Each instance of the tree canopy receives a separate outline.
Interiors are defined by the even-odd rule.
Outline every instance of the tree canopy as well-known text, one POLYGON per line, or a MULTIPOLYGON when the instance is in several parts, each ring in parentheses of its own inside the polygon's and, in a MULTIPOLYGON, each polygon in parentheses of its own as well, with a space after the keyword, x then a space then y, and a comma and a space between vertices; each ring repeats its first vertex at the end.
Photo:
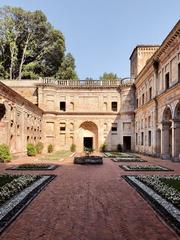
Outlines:
POLYGON ((73 57, 70 53, 67 53, 64 57, 58 71, 56 75, 56 78, 60 79, 69 80, 67 79, 76 80, 78 79, 78 77, 75 71, 75 61, 73 57))
MULTIPOLYGON (((0 8, 0 78, 19 79, 32 79, 40 77, 50 77, 55 76, 62 66, 67 56, 64 58, 65 52, 65 42, 63 34, 58 30, 54 29, 52 25, 48 22, 46 17, 43 12, 38 10, 33 12, 29 11, 26 11, 21 8, 11 7, 7 6, 7 7, 0 8)), ((75 64, 73 61, 73 66, 75 69, 75 64)), ((64 65, 64 70, 66 67, 64 65)))
POLYGON ((117 76, 118 75, 110 72, 111 73, 109 73, 105 72, 105 74, 104 72, 102 76, 100 76, 100 80, 114 80, 121 79, 117 76))

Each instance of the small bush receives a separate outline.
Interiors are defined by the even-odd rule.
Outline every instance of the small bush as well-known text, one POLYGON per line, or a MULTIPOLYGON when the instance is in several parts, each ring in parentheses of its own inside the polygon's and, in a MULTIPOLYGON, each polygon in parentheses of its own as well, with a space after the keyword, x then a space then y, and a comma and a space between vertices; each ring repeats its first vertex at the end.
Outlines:
POLYGON ((104 143, 104 145, 103 143, 100 149, 101 152, 105 152, 107 147, 107 144, 104 143))
POLYGON ((118 144, 117 147, 117 151, 122 152, 122 148, 121 144, 118 144))
POLYGON ((0 144, 0 162, 9 162, 11 160, 11 156, 9 148, 6 144, 0 144))
POLYGON ((76 145, 75 144, 71 144, 70 150, 71 152, 75 152, 76 150, 76 145))
POLYGON ((35 147, 36 147, 36 150, 38 154, 41 154, 44 146, 42 142, 38 142, 35 147))
POLYGON ((52 153, 54 149, 53 145, 51 144, 49 144, 48 147, 48 153, 52 153))
POLYGON ((27 155, 30 156, 35 156, 37 152, 36 153, 36 148, 34 144, 28 144, 27 147, 27 155))

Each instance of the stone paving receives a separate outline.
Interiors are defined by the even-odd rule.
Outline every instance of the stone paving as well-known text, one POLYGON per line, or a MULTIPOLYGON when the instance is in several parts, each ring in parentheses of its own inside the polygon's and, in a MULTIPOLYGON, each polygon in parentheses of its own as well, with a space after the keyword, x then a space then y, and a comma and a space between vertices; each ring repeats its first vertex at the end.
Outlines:
MULTIPOLYGON (((62 165, 53 172, 57 176, 54 181, 49 184, 30 204, 6 230, 0 237, 1 240, 96 240, 174 240, 180 239, 176 234, 161 218, 151 207, 126 181, 121 178, 121 175, 126 175, 126 172, 119 168, 119 163, 116 163, 106 158, 103 165, 74 165, 72 157, 60 162, 52 162, 62 165)), ((173 172, 136 172, 136 174, 140 173, 145 174, 180 175, 180 163, 156 159, 149 157, 143 157, 150 164, 158 164, 176 170, 173 172)), ((39 162, 32 158, 24 158, 24 160, 17 160, 12 163, 39 162)), ((6 165, 0 164, 0 173, 5 172, 6 165)), ((45 174, 53 174, 51 171, 45 171, 45 174)), ((15 171, 8 171, 8 173, 12 172, 14 174, 15 171)), ((40 173, 34 170, 33 173, 40 173)), ((128 172, 129 175, 134 173, 128 172)), ((131 163, 132 165, 138 163, 131 163)))

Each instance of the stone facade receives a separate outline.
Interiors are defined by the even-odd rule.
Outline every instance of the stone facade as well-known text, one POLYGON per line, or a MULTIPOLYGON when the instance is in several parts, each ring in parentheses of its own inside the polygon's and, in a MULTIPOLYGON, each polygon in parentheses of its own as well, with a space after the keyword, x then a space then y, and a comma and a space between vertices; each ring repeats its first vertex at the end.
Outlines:
POLYGON ((35 143, 42 141, 42 119, 43 111, 29 101, 27 100, 7 86, 0 82, 0 144, 4 143, 10 146, 11 153, 16 155, 20 154, 21 155, 26 153, 26 147, 28 142, 35 143))
POLYGON ((9 85, 28 99, 31 100, 33 97, 26 94, 34 91, 33 99, 44 112, 43 117, 43 141, 46 149, 49 144, 53 144, 56 150, 70 149, 70 147, 74 142, 77 151, 83 151, 84 147, 88 147, 88 144, 92 146, 94 150, 99 150, 104 143, 106 144, 108 150, 117 150, 118 143, 125 149, 134 150, 134 88, 131 82, 127 80, 123 82, 119 81, 81 81, 62 81, 58 80, 44 79, 45 80, 34 81, 27 83, 27 81, 21 81, 21 88, 18 81, 3 81, 9 85))
MULTIPOLYGON (((45 150, 50 143, 54 145, 56 150, 69 149, 73 142, 77 146, 76 150, 81 151, 86 147, 92 146, 97 151, 105 142, 108 150, 116 150, 119 144, 126 150, 133 150, 146 154, 179 160, 180 148, 180 143, 178 140, 180 137, 180 20, 172 30, 160 46, 156 45, 138 45, 133 51, 130 57, 131 65, 131 80, 99 81, 92 80, 80 81, 44 79, 27 81, 28 80, 16 81, 2 81, 12 88, 35 105, 31 105, 33 114, 39 113, 39 121, 42 120, 42 140, 45 145, 45 150), (43 119, 42 112, 39 108, 43 110, 43 119)), ((26 133, 26 138, 35 141, 35 137, 26 133)), ((10 125, 10 117, 6 123, 10 125)), ((3 113, 3 106, 1 110, 3 113)))
MULTIPOLYGON (((180 145, 178 141, 180 138, 180 20, 172 30, 162 44, 151 57, 143 67, 139 74, 135 77, 136 95, 135 125, 135 150, 144 153, 159 156, 166 159, 167 158, 179 159, 180 149, 180 145)), ((136 65, 137 59, 134 64, 132 62, 131 65, 136 65)), ((131 61, 134 61, 133 57, 131 61)))

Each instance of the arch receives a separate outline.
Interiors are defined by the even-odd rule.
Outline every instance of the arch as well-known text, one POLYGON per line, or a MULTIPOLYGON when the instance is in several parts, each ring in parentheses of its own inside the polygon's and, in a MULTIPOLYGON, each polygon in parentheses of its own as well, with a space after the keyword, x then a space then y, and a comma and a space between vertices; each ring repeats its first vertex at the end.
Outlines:
POLYGON ((162 121, 166 122, 170 122, 168 121, 172 120, 172 111, 170 106, 166 106, 166 107, 163 112, 162 119, 162 121))
POLYGON ((94 122, 90 121, 84 121, 86 122, 82 122, 79 127, 79 134, 78 138, 79 142, 78 140, 79 147, 78 147, 80 151, 83 151, 85 146, 85 140, 89 139, 88 138, 92 140, 92 148, 95 150, 99 149, 98 148, 98 128, 97 126, 94 122))
POLYGON ((180 101, 179 101, 176 106, 175 108, 175 112, 174 117, 175 119, 180 120, 180 101))

